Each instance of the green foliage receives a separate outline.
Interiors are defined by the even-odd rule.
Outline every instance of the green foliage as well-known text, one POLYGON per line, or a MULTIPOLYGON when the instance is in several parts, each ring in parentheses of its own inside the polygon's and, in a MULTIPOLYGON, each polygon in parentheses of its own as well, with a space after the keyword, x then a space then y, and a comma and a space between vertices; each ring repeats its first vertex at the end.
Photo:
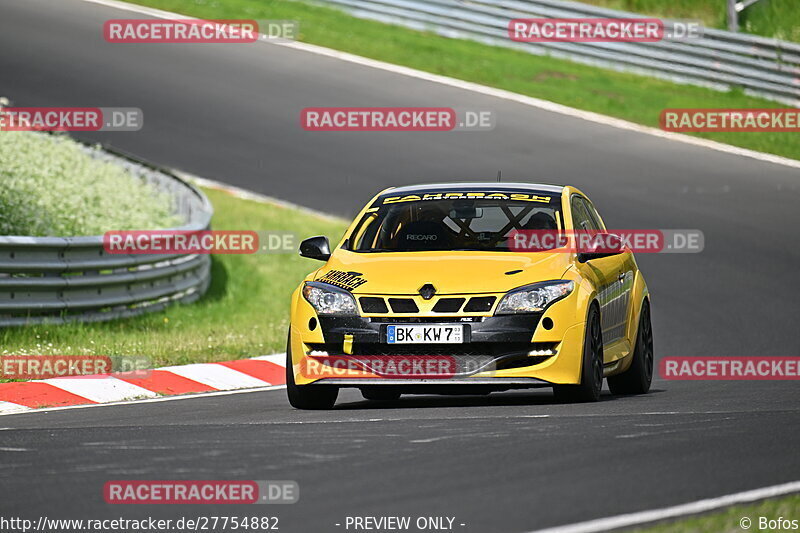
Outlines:
POLYGON ((53 236, 78 236, 99 235, 111 230, 142 230, 172 227, 181 223, 180 217, 172 214, 170 198, 132 176, 120 166, 96 159, 87 154, 78 143, 63 135, 53 135, 31 132, 0 132, 0 235, 53 236))
MULTIPOLYGON (((727 15, 726 0, 583 0, 583 2, 600 6, 673 19, 698 19, 703 21, 706 26, 727 29, 727 15)), ((744 10, 739 16, 740 28, 744 31, 758 35, 792 41, 800 41, 800 7, 797 0, 762 0, 744 10)))

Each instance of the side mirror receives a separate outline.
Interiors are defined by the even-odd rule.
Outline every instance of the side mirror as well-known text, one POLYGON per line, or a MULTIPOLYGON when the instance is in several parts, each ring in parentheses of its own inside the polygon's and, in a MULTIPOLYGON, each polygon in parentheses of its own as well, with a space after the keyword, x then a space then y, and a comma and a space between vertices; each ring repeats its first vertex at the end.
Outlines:
POLYGON ((603 232, 592 233, 589 239, 585 242, 581 238, 579 242, 577 258, 578 262, 583 263, 592 260, 611 256, 619 254, 624 251, 624 247, 619 236, 611 233, 603 232))
POLYGON ((300 243, 299 252, 300 256, 323 261, 327 261, 331 255, 329 242, 327 237, 323 236, 317 236, 306 239, 300 243))

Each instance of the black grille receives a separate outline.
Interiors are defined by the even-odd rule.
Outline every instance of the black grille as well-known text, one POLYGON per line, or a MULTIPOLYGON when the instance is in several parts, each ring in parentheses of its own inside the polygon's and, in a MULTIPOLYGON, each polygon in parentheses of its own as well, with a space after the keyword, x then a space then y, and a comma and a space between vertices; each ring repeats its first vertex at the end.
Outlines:
POLYGON ((465 298, 441 298, 436 304, 433 308, 433 312, 440 313, 453 313, 458 312, 461 307, 465 301, 465 298))
POLYGON ((383 298, 375 297, 361 297, 359 299, 363 312, 368 313, 388 313, 388 308, 383 298))
POLYGON ((470 299, 466 306, 464 310, 466 312, 485 312, 491 310, 492 307, 496 299, 493 295, 488 297, 474 297, 470 299))
POLYGON ((416 313, 419 311, 417 306, 413 299, 409 299, 393 298, 389 298, 389 304, 391 307, 393 312, 398 313, 416 313))

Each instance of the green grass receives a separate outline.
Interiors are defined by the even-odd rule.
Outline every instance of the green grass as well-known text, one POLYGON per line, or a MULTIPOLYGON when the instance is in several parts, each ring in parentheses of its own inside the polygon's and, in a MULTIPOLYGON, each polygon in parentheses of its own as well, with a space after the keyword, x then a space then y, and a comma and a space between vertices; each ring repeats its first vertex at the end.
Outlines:
MULTIPOLYGON (((727 29, 726 0, 584 0, 583 2, 600 6, 667 18, 688 19, 700 19, 708 27, 727 29)), ((762 0, 740 13, 739 22, 741 30, 763 36, 800 42, 800 7, 795 0, 762 0)))
MULTIPOLYGON (((676 84, 652 78, 591 67, 571 62, 468 41, 448 38, 352 17, 338 10, 292 1, 267 0, 132 0, 136 3, 204 18, 233 19, 287 19, 300 21, 300 40, 434 73, 479 83, 658 128, 659 114, 663 108, 760 108, 785 107, 770 101, 746 96, 739 90, 720 92, 693 86, 676 84)), ((800 159, 800 137, 795 133, 735 133, 715 132, 695 134, 698 136, 764 152, 800 159)), ((447 105, 447 102, 431 102, 431 105, 447 105)))
POLYGON ((76 236, 99 235, 112 230, 153 229, 174 227, 180 224, 180 217, 172 215, 170 198, 132 176, 122 167, 95 159, 83 151, 79 145, 66 136, 27 132, 0 132, 0 235, 51 236, 76 236))
POLYGON ((580 0, 584 3, 598 6, 654 16, 677 19, 698 19, 703 21, 704 25, 716 28, 726 28, 726 0, 670 0, 666 2, 659 0, 580 0))
MULTIPOLYGON (((51 326, 40 325, 0 329, 0 355, 140 355, 152 357, 154 366, 228 360, 284 351, 288 325, 290 294, 307 273, 318 267, 321 263, 300 257, 295 253, 280 254, 220 255, 213 258, 212 284, 207 294, 195 304, 173 306, 160 313, 106 323, 51 326)), ((285 207, 238 199, 215 190, 205 190, 215 207, 213 229, 295 232, 299 238, 322 234, 338 240, 346 228, 346 222, 323 218, 285 207)))
POLYGON ((778 529, 759 528, 759 518, 763 517, 769 520, 775 520, 781 517, 793 520, 800 520, 800 494, 787 497, 767 500, 753 505, 733 506, 722 511, 681 520, 669 522, 650 527, 632 530, 638 533, 742 533, 746 531, 757 533, 763 533, 769 531, 778 531, 778 529), (745 516, 752 522, 748 530, 741 527, 740 522, 745 516))

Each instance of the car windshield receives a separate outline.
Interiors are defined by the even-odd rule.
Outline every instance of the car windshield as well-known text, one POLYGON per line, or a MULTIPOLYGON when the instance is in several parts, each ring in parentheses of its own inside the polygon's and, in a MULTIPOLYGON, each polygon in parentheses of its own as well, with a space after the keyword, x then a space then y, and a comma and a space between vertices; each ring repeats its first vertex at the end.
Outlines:
POLYGON ((516 230, 561 230, 560 198, 527 194, 510 195, 500 194, 483 194, 484 198, 464 198, 468 195, 438 194, 441 198, 426 199, 433 194, 424 194, 410 197, 379 198, 358 223, 348 240, 348 249, 357 252, 400 252, 457 250, 496 251, 510 251, 510 238, 516 230))

